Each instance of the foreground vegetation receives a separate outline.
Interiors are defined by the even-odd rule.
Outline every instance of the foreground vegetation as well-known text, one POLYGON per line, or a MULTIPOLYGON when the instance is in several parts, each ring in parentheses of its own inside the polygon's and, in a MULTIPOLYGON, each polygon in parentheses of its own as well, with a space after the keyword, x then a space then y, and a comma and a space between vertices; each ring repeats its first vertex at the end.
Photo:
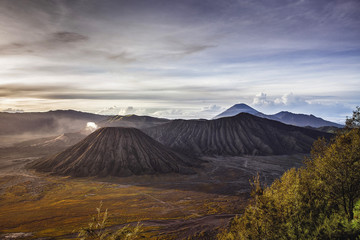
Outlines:
POLYGON ((242 216, 233 219, 229 228, 218 235, 219 240, 232 239, 360 239, 360 127, 360 110, 358 107, 352 118, 348 119, 346 128, 337 134, 335 138, 328 142, 324 139, 319 139, 314 145, 310 157, 306 160, 303 168, 289 170, 279 179, 274 182, 270 187, 266 187, 261 184, 258 177, 254 179, 251 202, 242 216))
POLYGON ((139 223, 135 226, 126 225, 123 227, 115 231, 112 231, 107 228, 106 227, 108 220, 108 209, 102 212, 102 202, 100 202, 100 207, 96 208, 97 214, 93 217, 88 226, 81 228, 78 232, 78 239, 81 240, 91 240, 89 239, 98 240, 134 240, 146 237, 142 235, 143 229, 139 223))

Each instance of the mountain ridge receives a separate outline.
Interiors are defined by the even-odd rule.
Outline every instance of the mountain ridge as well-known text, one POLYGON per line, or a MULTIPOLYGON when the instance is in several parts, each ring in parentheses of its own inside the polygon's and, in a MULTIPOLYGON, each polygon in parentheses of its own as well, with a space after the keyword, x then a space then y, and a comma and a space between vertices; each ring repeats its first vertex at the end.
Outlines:
POLYGON ((324 137, 328 138, 332 136, 331 134, 286 124, 277 121, 259 117, 246 113, 241 113, 235 116, 222 118, 211 120, 177 120, 158 126, 143 130, 151 137, 174 150, 190 154, 201 155, 228 155, 232 156, 245 155, 276 155, 300 153, 309 153, 313 142, 319 137, 324 137))
POLYGON ((268 115, 258 111, 244 103, 239 103, 241 104, 236 104, 231 107, 223 112, 215 116, 213 119, 216 119, 224 117, 229 117, 234 116, 242 112, 252 114, 252 115, 277 121, 287 124, 289 124, 301 127, 306 127, 306 126, 318 128, 328 126, 342 128, 343 126, 339 124, 329 121, 323 119, 315 116, 311 114, 310 115, 298 113, 294 113, 287 111, 281 111, 275 114, 268 115))
POLYGON ((103 120, 97 123, 101 127, 133 127, 141 129, 151 127, 165 123, 166 123, 172 120, 170 120, 165 118, 159 118, 148 116, 141 116, 133 114, 129 115, 125 115, 125 116, 120 115, 110 116, 104 120, 103 120))

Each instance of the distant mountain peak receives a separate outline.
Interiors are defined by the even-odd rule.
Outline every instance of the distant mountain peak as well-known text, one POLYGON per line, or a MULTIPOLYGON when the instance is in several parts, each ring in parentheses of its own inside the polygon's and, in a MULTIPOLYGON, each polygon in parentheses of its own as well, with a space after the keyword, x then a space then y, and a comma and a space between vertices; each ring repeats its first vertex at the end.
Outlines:
POLYGON ((247 113, 252 114, 258 116, 262 116, 263 114, 248 105, 244 103, 240 103, 234 105, 225 111, 218 115, 213 118, 216 119, 224 117, 228 117, 236 115, 240 113, 247 113))
POLYGON ((333 122, 327 121, 323 119, 312 114, 308 115, 309 114, 294 113, 287 111, 282 111, 272 115, 267 115, 258 111, 244 103, 240 103, 234 105, 228 109, 213 118, 216 119, 226 117, 231 117, 237 115, 241 113, 246 113, 251 114, 255 116, 269 119, 281 122, 287 124, 303 127, 308 126, 314 127, 316 128, 325 126, 342 127, 342 125, 333 122))
POLYGON ((253 109, 253 108, 248 105, 244 103, 239 103, 232 106, 235 107, 241 107, 253 109))
POLYGON ((240 104, 236 104, 231 107, 231 108, 246 109, 258 112, 258 111, 248 105, 244 103, 238 103, 240 104))

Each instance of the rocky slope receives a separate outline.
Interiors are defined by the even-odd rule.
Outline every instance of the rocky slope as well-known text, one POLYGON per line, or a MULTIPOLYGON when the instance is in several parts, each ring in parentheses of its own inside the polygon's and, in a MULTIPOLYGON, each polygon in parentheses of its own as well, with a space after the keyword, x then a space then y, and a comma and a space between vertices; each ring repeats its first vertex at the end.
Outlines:
POLYGON ((30 164, 29 167, 41 171, 50 172, 61 175, 69 175, 77 177, 97 176, 101 177, 110 176, 124 176, 161 173, 169 173, 173 172, 187 174, 194 171, 190 168, 201 164, 200 160, 188 158, 169 149, 151 138, 139 130, 134 128, 128 128, 109 127, 99 129, 75 145, 52 157, 30 164))
POLYGON ((174 149, 188 154, 203 155, 229 155, 234 156, 246 154, 247 155, 273 155, 301 153, 309 153, 313 142, 319 137, 330 137, 331 134, 309 129, 288 125, 275 121, 258 117, 246 113, 242 113, 233 117, 229 117, 212 120, 175 120, 169 123, 156 127, 146 129, 145 132, 156 140, 174 149))

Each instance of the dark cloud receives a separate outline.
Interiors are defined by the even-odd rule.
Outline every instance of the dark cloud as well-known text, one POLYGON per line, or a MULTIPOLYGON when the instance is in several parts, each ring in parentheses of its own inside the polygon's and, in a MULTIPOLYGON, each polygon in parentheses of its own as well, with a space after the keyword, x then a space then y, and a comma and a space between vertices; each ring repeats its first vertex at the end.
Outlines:
POLYGON ((44 94, 51 92, 58 92, 68 91, 71 89, 70 88, 66 86, 52 85, 43 86, 45 85, 39 85, 31 84, 33 85, 17 84, 6 84, 4 85, 0 85, 0 97, 14 98, 23 97, 37 98, 42 96, 44 94))
POLYGON ((20 55, 26 53, 32 53, 32 50, 30 49, 26 49, 26 46, 28 45, 21 43, 9 43, 11 44, 0 45, 0 55, 20 55))
POLYGON ((151 91, 143 91, 139 90, 127 91, 116 90, 100 91, 92 90, 94 91, 84 90, 79 90, 79 89, 75 91, 61 92, 45 93, 47 92, 37 92, 34 96, 45 99, 54 99, 58 100, 75 99, 100 100, 148 100, 165 101, 169 102, 174 101, 202 101, 212 99, 221 98, 221 96, 217 97, 209 93, 205 96, 198 96, 194 94, 182 92, 173 92, 151 91))
POLYGON ((108 59, 111 60, 122 63, 131 63, 137 61, 137 59, 129 54, 129 53, 124 51, 124 52, 119 53, 115 54, 105 53, 106 54, 108 59))
POLYGON ((81 34, 73 32, 56 32, 54 33, 50 33, 46 35, 46 36, 39 40, 33 41, 30 40, 21 42, 14 42, 8 44, 0 45, 0 55, 23 55, 34 54, 39 55, 46 54, 46 52, 50 52, 55 50, 68 49, 68 44, 73 43, 77 43, 86 41, 90 38, 81 34))
POLYGON ((216 45, 213 45, 204 43, 188 42, 190 40, 182 39, 176 36, 167 36, 163 39, 167 44, 169 55, 181 56, 185 56, 193 54, 199 52, 207 50, 207 49, 216 47, 216 45))
POLYGON ((203 51, 207 49, 215 47, 214 45, 197 45, 193 44, 195 45, 188 45, 184 46, 182 50, 180 51, 183 51, 179 54, 184 55, 188 55, 203 51))
POLYGON ((70 43, 74 42, 85 41, 89 39, 88 37, 78 33, 74 32, 69 32, 63 31, 65 32, 56 32, 51 34, 50 42, 53 38, 53 40, 66 43, 70 43))
POLYGON ((0 85, 0 97, 13 98, 37 98, 41 99, 64 100, 78 99, 97 100, 148 100, 171 101, 181 101, 185 99, 188 101, 201 101, 220 98, 222 96, 217 95, 218 91, 208 89, 207 93, 199 87, 192 89, 187 87, 188 91, 183 89, 169 88, 166 90, 157 89, 149 90, 150 89, 142 90, 120 90, 115 89, 101 90, 95 90, 83 88, 61 85, 35 85, 13 84, 7 84, 5 85, 0 85))
POLYGON ((211 86, 205 86, 207 85, 199 86, 198 84, 194 83, 193 85, 189 85, 173 86, 174 87, 166 86, 160 86, 156 88, 151 87, 146 90, 152 91, 165 92, 175 92, 194 93, 203 94, 217 92, 221 92, 223 93, 236 91, 241 92, 245 92, 246 90, 247 89, 239 86, 230 86, 232 87, 226 86, 218 86, 215 88, 211 86))
POLYGON ((33 75, 37 76, 42 75, 53 75, 57 76, 66 75, 88 75, 101 74, 105 72, 103 69, 96 66, 90 66, 92 67, 77 65, 78 66, 70 65, 62 65, 58 64, 60 65, 47 65, 22 67, 12 68, 11 71, 15 73, 17 75, 33 75))

